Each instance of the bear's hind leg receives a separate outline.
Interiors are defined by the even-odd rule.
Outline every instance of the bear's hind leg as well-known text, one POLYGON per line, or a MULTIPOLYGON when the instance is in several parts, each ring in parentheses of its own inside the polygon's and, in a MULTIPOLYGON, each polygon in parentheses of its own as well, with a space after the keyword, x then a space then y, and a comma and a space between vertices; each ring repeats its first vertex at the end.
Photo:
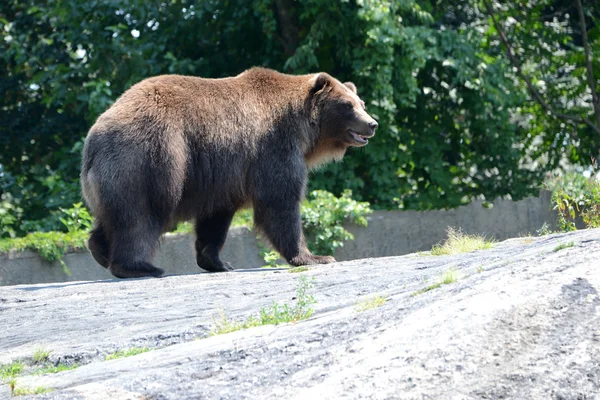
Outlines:
POLYGON ((224 272, 233 270, 233 267, 228 263, 222 261, 218 255, 225 242, 228 230, 235 212, 233 211, 220 211, 208 217, 198 217, 196 221, 196 234, 197 238, 195 243, 197 263, 199 267, 210 272, 224 272))
POLYGON ((88 248, 93 257, 99 264, 105 268, 109 267, 110 248, 109 241, 106 231, 104 227, 101 223, 97 223, 96 227, 92 231, 90 237, 88 241, 88 248))
POLYGON ((150 261, 161 234, 161 225, 148 216, 140 216, 131 219, 131 225, 120 229, 113 229, 111 232, 111 247, 112 251, 109 269, 114 276, 120 278, 136 278, 149 276, 156 277, 161 277, 165 271, 152 265, 150 261))

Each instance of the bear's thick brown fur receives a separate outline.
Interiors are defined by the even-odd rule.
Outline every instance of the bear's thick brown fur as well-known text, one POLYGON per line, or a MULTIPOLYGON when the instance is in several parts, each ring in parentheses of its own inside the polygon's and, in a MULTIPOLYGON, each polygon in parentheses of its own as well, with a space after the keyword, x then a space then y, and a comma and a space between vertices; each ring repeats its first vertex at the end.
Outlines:
POLYGON ((307 248, 301 226, 299 206, 304 194, 308 169, 333 159, 340 159, 349 146, 363 146, 375 132, 378 123, 366 113, 353 83, 342 83, 325 73, 295 76, 255 67, 234 77, 215 79, 170 75, 149 78, 131 87, 98 119, 89 132, 84 145, 81 178, 83 195, 96 220, 88 245, 96 261, 118 277, 160 276, 164 272, 151 264, 152 255, 161 235, 180 221, 195 219, 197 262, 200 268, 214 272, 231 270, 231 266, 221 261, 219 255, 234 213, 242 207, 253 207, 255 224, 280 254, 293 266, 334 262, 333 257, 312 255, 307 248))

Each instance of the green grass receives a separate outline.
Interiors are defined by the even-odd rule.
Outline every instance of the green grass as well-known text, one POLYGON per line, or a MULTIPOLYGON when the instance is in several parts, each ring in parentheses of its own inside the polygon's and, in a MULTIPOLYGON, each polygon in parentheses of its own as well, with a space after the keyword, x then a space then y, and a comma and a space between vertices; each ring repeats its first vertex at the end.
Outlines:
POLYGON ((68 365, 66 364, 60 364, 56 365, 51 365, 40 368, 35 371, 35 373, 39 375, 48 374, 52 374, 75 369, 79 367, 79 365, 77 364, 68 365))
POLYGON ((49 359, 50 351, 46 351, 42 349, 37 349, 34 353, 32 357, 32 361, 37 364, 40 364, 45 362, 49 359))
POLYGON ((42 386, 39 386, 35 388, 22 388, 14 387, 13 385, 12 396, 15 396, 13 397, 28 395, 44 394, 45 393, 51 392, 53 389, 46 388, 42 386))
POLYGON ((289 271, 291 273, 295 273, 304 272, 309 270, 309 267, 305 266, 297 266, 299 267, 290 268, 289 271))
POLYGON ((449 269, 442 273, 438 282, 433 284, 429 285, 422 289, 412 293, 412 296, 414 296, 425 293, 432 290, 436 289, 442 286, 442 285, 446 285, 451 284, 456 282, 458 278, 458 274, 453 268, 449 268, 449 269))
POLYGON ((569 241, 571 242, 561 244, 554 248, 553 251, 553 252, 557 252, 561 250, 575 246, 575 244, 573 241, 569 241))
POLYGON ((20 374, 24 369, 24 364, 19 361, 18 362, 14 362, 10 364, 4 365, 0 367, 0 380, 6 383, 10 381, 20 374))
POLYGON ((477 235, 469 235, 465 234, 459 230, 449 227, 447 231, 448 237, 446 241, 442 244, 439 244, 432 247, 430 254, 434 256, 466 253, 477 250, 489 249, 493 247, 494 243, 495 242, 486 240, 483 236, 477 235))
POLYGON ((259 326, 268 325, 277 325, 283 323, 295 322, 310 318, 313 312, 312 305, 316 303, 313 295, 308 293, 314 287, 313 280, 309 281, 304 275, 299 280, 296 296, 296 303, 292 305, 274 303, 268 307, 262 307, 259 311, 258 315, 250 315, 241 321, 231 320, 220 310, 218 318, 213 319, 213 327, 210 332, 211 336, 223 334, 259 326))
POLYGON ((384 297, 379 295, 375 295, 375 296, 365 299, 356 303, 355 310, 358 312, 362 312, 382 306, 388 300, 384 297))
POLYGON ((121 358, 133 356, 150 351, 150 349, 146 347, 131 347, 133 348, 123 349, 107 355, 105 359, 107 360, 111 360, 121 358))

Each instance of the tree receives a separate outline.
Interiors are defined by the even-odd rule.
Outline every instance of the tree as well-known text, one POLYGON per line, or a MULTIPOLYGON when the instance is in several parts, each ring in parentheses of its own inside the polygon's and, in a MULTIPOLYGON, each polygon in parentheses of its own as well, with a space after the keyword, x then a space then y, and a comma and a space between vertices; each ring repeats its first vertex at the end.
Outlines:
POLYGON ((569 161, 577 164, 588 163, 597 157, 600 147, 600 101, 597 89, 600 63, 592 56, 600 51, 600 33, 595 25, 599 11, 595 3, 589 2, 584 6, 581 0, 570 1, 554 0, 532 0, 508 6, 494 5, 488 0, 483 0, 483 5, 490 20, 489 38, 499 37, 517 77, 525 85, 531 101, 522 108, 520 114, 530 116, 531 120, 524 122, 531 130, 530 143, 534 144, 537 154, 545 153, 549 166, 557 166, 562 157, 566 155, 569 161), (588 26, 593 27, 588 34, 588 26))

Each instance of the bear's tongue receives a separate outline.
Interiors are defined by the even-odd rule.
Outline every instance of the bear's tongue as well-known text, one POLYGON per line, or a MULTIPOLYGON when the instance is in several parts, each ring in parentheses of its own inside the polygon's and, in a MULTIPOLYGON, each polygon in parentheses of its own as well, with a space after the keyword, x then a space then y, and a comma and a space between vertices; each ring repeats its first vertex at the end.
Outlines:
POLYGON ((363 137, 357 133, 351 130, 349 130, 349 132, 354 139, 358 142, 363 143, 368 143, 368 140, 363 137))

